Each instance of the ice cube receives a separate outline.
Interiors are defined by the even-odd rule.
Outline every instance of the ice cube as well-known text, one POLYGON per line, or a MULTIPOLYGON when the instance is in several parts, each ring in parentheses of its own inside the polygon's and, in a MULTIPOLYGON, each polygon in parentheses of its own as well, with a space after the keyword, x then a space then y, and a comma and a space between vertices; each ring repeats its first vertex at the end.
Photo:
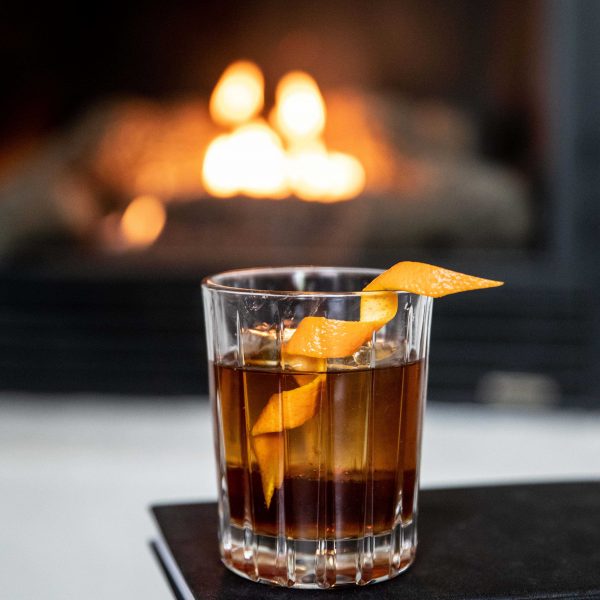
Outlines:
POLYGON ((373 347, 370 341, 369 343, 362 345, 352 356, 355 366, 362 367, 370 367, 373 359, 373 347))
POLYGON ((334 370, 363 369, 371 367, 372 345, 370 341, 360 347, 356 352, 349 356, 337 358, 331 358, 327 360, 327 366, 328 370, 334 370))
POLYGON ((243 360, 245 364, 264 364, 264 366, 271 366, 265 363, 273 363, 277 364, 279 360, 279 344, 277 328, 267 323, 262 323, 250 328, 243 329, 241 333, 241 349, 243 356, 243 360))
POLYGON ((352 368, 359 369, 382 367, 401 364, 406 362, 406 344, 404 340, 397 341, 386 341, 376 340, 376 343, 369 342, 360 347, 355 353, 347 357, 332 359, 328 359, 327 365, 329 370, 344 370, 352 368))
POLYGON ((407 344, 405 339, 397 341, 377 341, 375 345, 374 355, 375 361, 375 366, 388 366, 401 364, 407 361, 407 344))

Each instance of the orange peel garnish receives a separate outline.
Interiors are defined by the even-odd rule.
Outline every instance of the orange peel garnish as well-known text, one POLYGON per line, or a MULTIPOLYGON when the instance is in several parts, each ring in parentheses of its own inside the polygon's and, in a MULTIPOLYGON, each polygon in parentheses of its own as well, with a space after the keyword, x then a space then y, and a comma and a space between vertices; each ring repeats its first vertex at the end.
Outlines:
POLYGON ((281 432, 300 426, 313 417, 316 412, 323 386, 326 382, 326 374, 315 376, 312 381, 295 389, 272 395, 257 420, 252 430, 254 450, 261 476, 264 498, 268 508, 275 489, 280 487, 283 480, 283 468, 282 453, 283 449, 281 432))
MULTIPOLYGON (((296 330, 284 347, 283 364, 312 371, 326 371, 326 359, 339 358, 351 355, 372 338, 373 334, 396 316, 398 305, 397 292, 407 292, 436 298, 455 293, 500 286, 502 282, 472 276, 424 263, 403 261, 382 273, 366 286, 362 291, 375 293, 361 295, 360 321, 346 321, 310 316, 301 320, 296 330)), ((271 436, 302 425, 315 415, 326 380, 326 373, 314 376, 306 383, 303 374, 295 377, 301 387, 272 395, 260 414, 252 430, 256 443, 262 436, 271 436)), ((274 490, 280 486, 283 480, 283 472, 278 467, 271 464, 274 454, 266 452, 266 439, 260 452, 255 450, 261 473, 266 504, 269 506, 274 490)))
POLYGON ((423 263, 405 261, 398 263, 377 277, 365 287, 363 291, 385 293, 364 294, 361 298, 360 321, 344 321, 329 319, 322 317, 304 317, 287 345, 287 353, 297 355, 304 355, 316 358, 339 358, 353 354, 372 337, 373 333, 378 330, 396 315, 398 302, 396 292, 401 291, 432 297, 439 297, 460 292, 500 286, 503 282, 479 278, 423 263))
POLYGON ((284 474, 284 442, 282 433, 268 433, 254 436, 252 440, 252 445, 261 476, 261 480, 266 506, 269 507, 271 502, 274 491, 282 486, 284 474))
POLYGON ((323 387, 326 381, 326 374, 315 376, 311 382, 291 390, 272 395, 260 414, 252 429, 252 435, 258 435, 267 433, 280 432, 286 429, 292 429, 300 426, 314 416, 323 387))
POLYGON ((402 291, 436 298, 461 292, 501 286, 504 282, 480 278, 420 262, 402 261, 382 273, 366 286, 363 291, 385 290, 402 291))
POLYGON ((337 358, 350 355, 371 338, 374 331, 382 326, 386 322, 360 321, 346 321, 330 319, 323 317, 305 317, 300 323, 294 334, 288 343, 287 350, 290 354, 303 355, 316 358, 337 358))

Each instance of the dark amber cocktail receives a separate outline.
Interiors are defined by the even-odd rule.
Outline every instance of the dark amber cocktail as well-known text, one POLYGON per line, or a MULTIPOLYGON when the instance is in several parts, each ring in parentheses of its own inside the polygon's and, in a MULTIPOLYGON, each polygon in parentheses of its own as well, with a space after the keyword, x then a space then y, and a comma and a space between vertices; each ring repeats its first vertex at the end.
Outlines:
POLYGON ((328 319, 356 322, 364 315, 364 292, 359 292, 378 272, 365 270, 297 268, 238 271, 223 274, 205 283, 204 294, 207 319, 216 448, 219 473, 220 542, 223 562, 233 571, 254 580, 295 587, 324 588, 345 584, 368 584, 393 577, 412 564, 416 549, 416 526, 421 423, 425 395, 431 298, 393 291, 396 313, 385 325, 347 343, 357 346, 345 356, 347 344, 323 350, 297 352, 292 343, 300 323, 322 315, 328 319))
POLYGON ((285 514, 283 533, 290 538, 311 540, 325 534, 339 539, 363 536, 366 530, 377 535, 390 532, 403 518, 406 522, 412 517, 415 493, 417 450, 424 369, 421 361, 401 365, 327 372, 327 382, 314 417, 300 427, 270 435, 278 436, 286 454, 283 484, 268 503, 262 489, 260 469, 254 454, 251 427, 264 407, 266 400, 281 389, 292 389, 298 386, 295 374, 278 370, 214 365, 213 394, 220 399, 224 438, 226 473, 231 523, 239 527, 249 522, 256 534, 277 536, 281 531, 280 514, 285 514))

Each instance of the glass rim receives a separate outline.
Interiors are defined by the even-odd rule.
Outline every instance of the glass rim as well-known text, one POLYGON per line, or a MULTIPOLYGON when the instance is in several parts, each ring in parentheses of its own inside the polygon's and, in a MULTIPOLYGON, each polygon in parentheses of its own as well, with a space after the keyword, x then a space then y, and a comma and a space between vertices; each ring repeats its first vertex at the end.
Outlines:
MULTIPOLYGON (((281 297, 348 297, 381 294, 382 291, 373 290, 367 291, 360 290, 354 291, 308 291, 286 290, 266 290, 262 289, 237 287, 222 283, 218 280, 227 277, 246 277, 254 275, 283 274, 297 272, 313 273, 315 274, 324 273, 332 275, 339 274, 349 274, 370 276, 374 278, 385 271, 384 270, 371 268, 304 265, 297 266, 265 267, 234 269, 223 271, 203 278, 200 285, 204 288, 224 293, 281 297)), ((420 296, 421 295, 401 290, 388 291, 400 295, 420 296)))

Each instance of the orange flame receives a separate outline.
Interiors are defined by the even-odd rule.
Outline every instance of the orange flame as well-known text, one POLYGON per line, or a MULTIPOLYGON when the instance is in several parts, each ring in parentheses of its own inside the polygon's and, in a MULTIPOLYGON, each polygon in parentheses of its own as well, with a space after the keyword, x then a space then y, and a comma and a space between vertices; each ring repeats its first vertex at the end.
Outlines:
POLYGON ((265 122, 255 121, 239 127, 229 135, 218 136, 210 145, 206 153, 203 166, 203 176, 206 189, 216 197, 227 197, 242 194, 252 197, 260 197, 280 198, 288 195, 285 168, 286 157, 280 138, 265 122))
POLYGON ((315 80, 308 74, 298 71, 287 73, 279 82, 276 91, 276 104, 274 112, 274 120, 277 128, 289 143, 297 143, 318 138, 322 133, 325 125, 326 115, 325 103, 315 80))
POLYGON ((215 122, 224 126, 232 126, 239 125, 250 120, 259 114, 263 107, 264 101, 264 77, 259 67, 250 61, 238 61, 233 63, 225 70, 212 93, 209 106, 210 114, 215 122))
POLYGON ((127 207, 121 218, 120 225, 120 229, 123 239, 129 246, 136 247, 144 247, 152 244, 160 235, 164 228, 166 221, 166 211, 164 205, 157 197, 149 195, 143 195, 135 198, 127 207))
POLYGON ((290 186, 294 194, 302 199, 329 202, 351 199, 361 193, 365 184, 365 172, 363 166, 357 159, 350 155, 338 152, 328 152, 322 143, 314 143, 290 151, 288 158, 288 173, 290 186))
POLYGON ((210 109, 213 119, 220 124, 236 128, 231 133, 218 136, 208 145, 203 164, 203 183, 207 191, 217 197, 229 197, 239 195, 261 198, 282 198, 293 194, 302 199, 329 202, 351 199, 363 191, 365 184, 365 171, 363 165, 353 156, 339 152, 328 151, 322 139, 326 118, 326 106, 316 81, 306 73, 298 71, 290 72, 281 79, 276 90, 276 104, 271 114, 272 128, 256 117, 262 109, 264 100, 264 80, 259 68, 255 64, 239 61, 228 67, 217 84, 211 98, 210 109))

